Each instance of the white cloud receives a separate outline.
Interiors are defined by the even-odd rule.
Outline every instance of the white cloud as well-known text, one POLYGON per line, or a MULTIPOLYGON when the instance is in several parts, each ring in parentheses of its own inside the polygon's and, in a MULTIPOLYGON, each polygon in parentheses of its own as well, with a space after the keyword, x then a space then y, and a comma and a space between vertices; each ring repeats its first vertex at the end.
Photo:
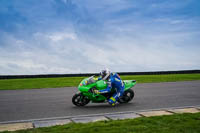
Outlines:
POLYGON ((52 40, 50 41, 55 41, 55 42, 64 40, 65 39, 76 40, 77 39, 77 35, 75 33, 71 32, 62 32, 48 33, 44 33, 38 32, 34 34, 34 37, 39 38, 44 38, 52 40))
POLYGON ((187 21, 189 20, 178 19, 164 18, 157 18, 153 21, 158 22, 172 24, 182 24, 186 22, 187 21))
POLYGON ((20 40, 13 36, 7 34, 7 38, 13 38, 8 40, 6 46, 0 49, 0 74, 36 74, 59 73, 73 73, 96 72, 105 67, 107 67, 114 71, 147 71, 168 70, 191 69, 198 69, 200 66, 199 52, 200 46, 192 45, 187 45, 192 37, 193 43, 198 42, 198 38, 194 38, 194 36, 200 34, 195 32, 174 32, 166 31, 159 33, 151 31, 152 35, 147 32, 138 33, 129 27, 122 27, 128 33, 118 32, 119 28, 110 27, 113 33, 109 32, 105 33, 108 37, 107 39, 95 43, 95 38, 90 39, 90 41, 80 39, 76 34, 69 32, 49 32, 48 34, 40 32, 34 33, 31 40, 20 40), (70 39, 67 37, 57 41, 50 39, 47 35, 59 35, 75 35, 77 39, 70 39))
POLYGON ((76 40, 77 38, 75 34, 73 33, 57 33, 48 35, 46 36, 49 38, 53 41, 58 41, 66 39, 76 40))

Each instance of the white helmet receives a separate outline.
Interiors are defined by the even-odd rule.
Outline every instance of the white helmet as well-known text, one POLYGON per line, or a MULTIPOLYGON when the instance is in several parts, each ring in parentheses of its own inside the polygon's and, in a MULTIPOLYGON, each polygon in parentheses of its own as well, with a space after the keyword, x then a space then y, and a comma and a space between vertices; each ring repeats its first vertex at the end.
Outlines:
POLYGON ((101 71, 100 74, 102 78, 102 80, 107 80, 111 73, 109 69, 107 67, 106 69, 101 71))

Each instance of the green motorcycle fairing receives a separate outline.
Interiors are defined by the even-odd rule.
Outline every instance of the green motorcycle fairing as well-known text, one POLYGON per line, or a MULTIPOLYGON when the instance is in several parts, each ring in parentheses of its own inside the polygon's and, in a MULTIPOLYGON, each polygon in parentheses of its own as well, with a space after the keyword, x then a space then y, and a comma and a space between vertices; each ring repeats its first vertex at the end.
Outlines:
MULTIPOLYGON (((95 80, 93 75, 92 77, 86 78, 82 80, 78 87, 79 91, 85 96, 93 102, 103 102, 108 99, 107 98, 100 94, 97 94, 89 92, 90 89, 95 87, 98 90, 102 90, 106 88, 107 87, 107 83, 105 81, 101 80, 95 80)), ((133 87, 134 85, 135 87, 136 81, 134 80, 125 80, 123 81, 125 86, 124 92, 125 91, 133 87)), ((113 89, 110 91, 114 91, 113 89)))

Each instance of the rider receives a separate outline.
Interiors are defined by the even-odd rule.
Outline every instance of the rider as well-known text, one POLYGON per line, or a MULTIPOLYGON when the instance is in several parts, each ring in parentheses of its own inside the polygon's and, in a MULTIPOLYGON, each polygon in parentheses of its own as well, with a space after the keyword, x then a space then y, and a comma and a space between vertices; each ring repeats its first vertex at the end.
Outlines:
POLYGON ((107 88, 102 90, 95 90, 95 93, 99 94, 104 93, 109 93, 113 87, 114 88, 116 89, 116 94, 115 92, 113 96, 109 98, 108 103, 112 105, 113 107, 116 103, 116 102, 119 98, 119 97, 123 95, 124 89, 124 84, 120 77, 117 73, 112 73, 108 70, 110 69, 104 69, 106 70, 102 70, 100 73, 100 78, 98 78, 98 80, 102 80, 106 81, 107 85, 107 88))

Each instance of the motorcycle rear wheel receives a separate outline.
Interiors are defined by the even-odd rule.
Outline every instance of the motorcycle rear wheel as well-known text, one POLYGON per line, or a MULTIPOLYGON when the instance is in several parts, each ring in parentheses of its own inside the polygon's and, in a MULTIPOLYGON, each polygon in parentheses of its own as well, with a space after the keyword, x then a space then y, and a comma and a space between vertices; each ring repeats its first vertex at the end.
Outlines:
POLYGON ((131 89, 129 89, 125 91, 123 95, 118 101, 120 103, 127 103, 133 99, 135 94, 133 90, 131 89))
POLYGON ((84 106, 90 102, 90 100, 85 96, 81 93, 77 93, 79 94, 75 94, 72 98, 72 103, 77 106, 84 106))

